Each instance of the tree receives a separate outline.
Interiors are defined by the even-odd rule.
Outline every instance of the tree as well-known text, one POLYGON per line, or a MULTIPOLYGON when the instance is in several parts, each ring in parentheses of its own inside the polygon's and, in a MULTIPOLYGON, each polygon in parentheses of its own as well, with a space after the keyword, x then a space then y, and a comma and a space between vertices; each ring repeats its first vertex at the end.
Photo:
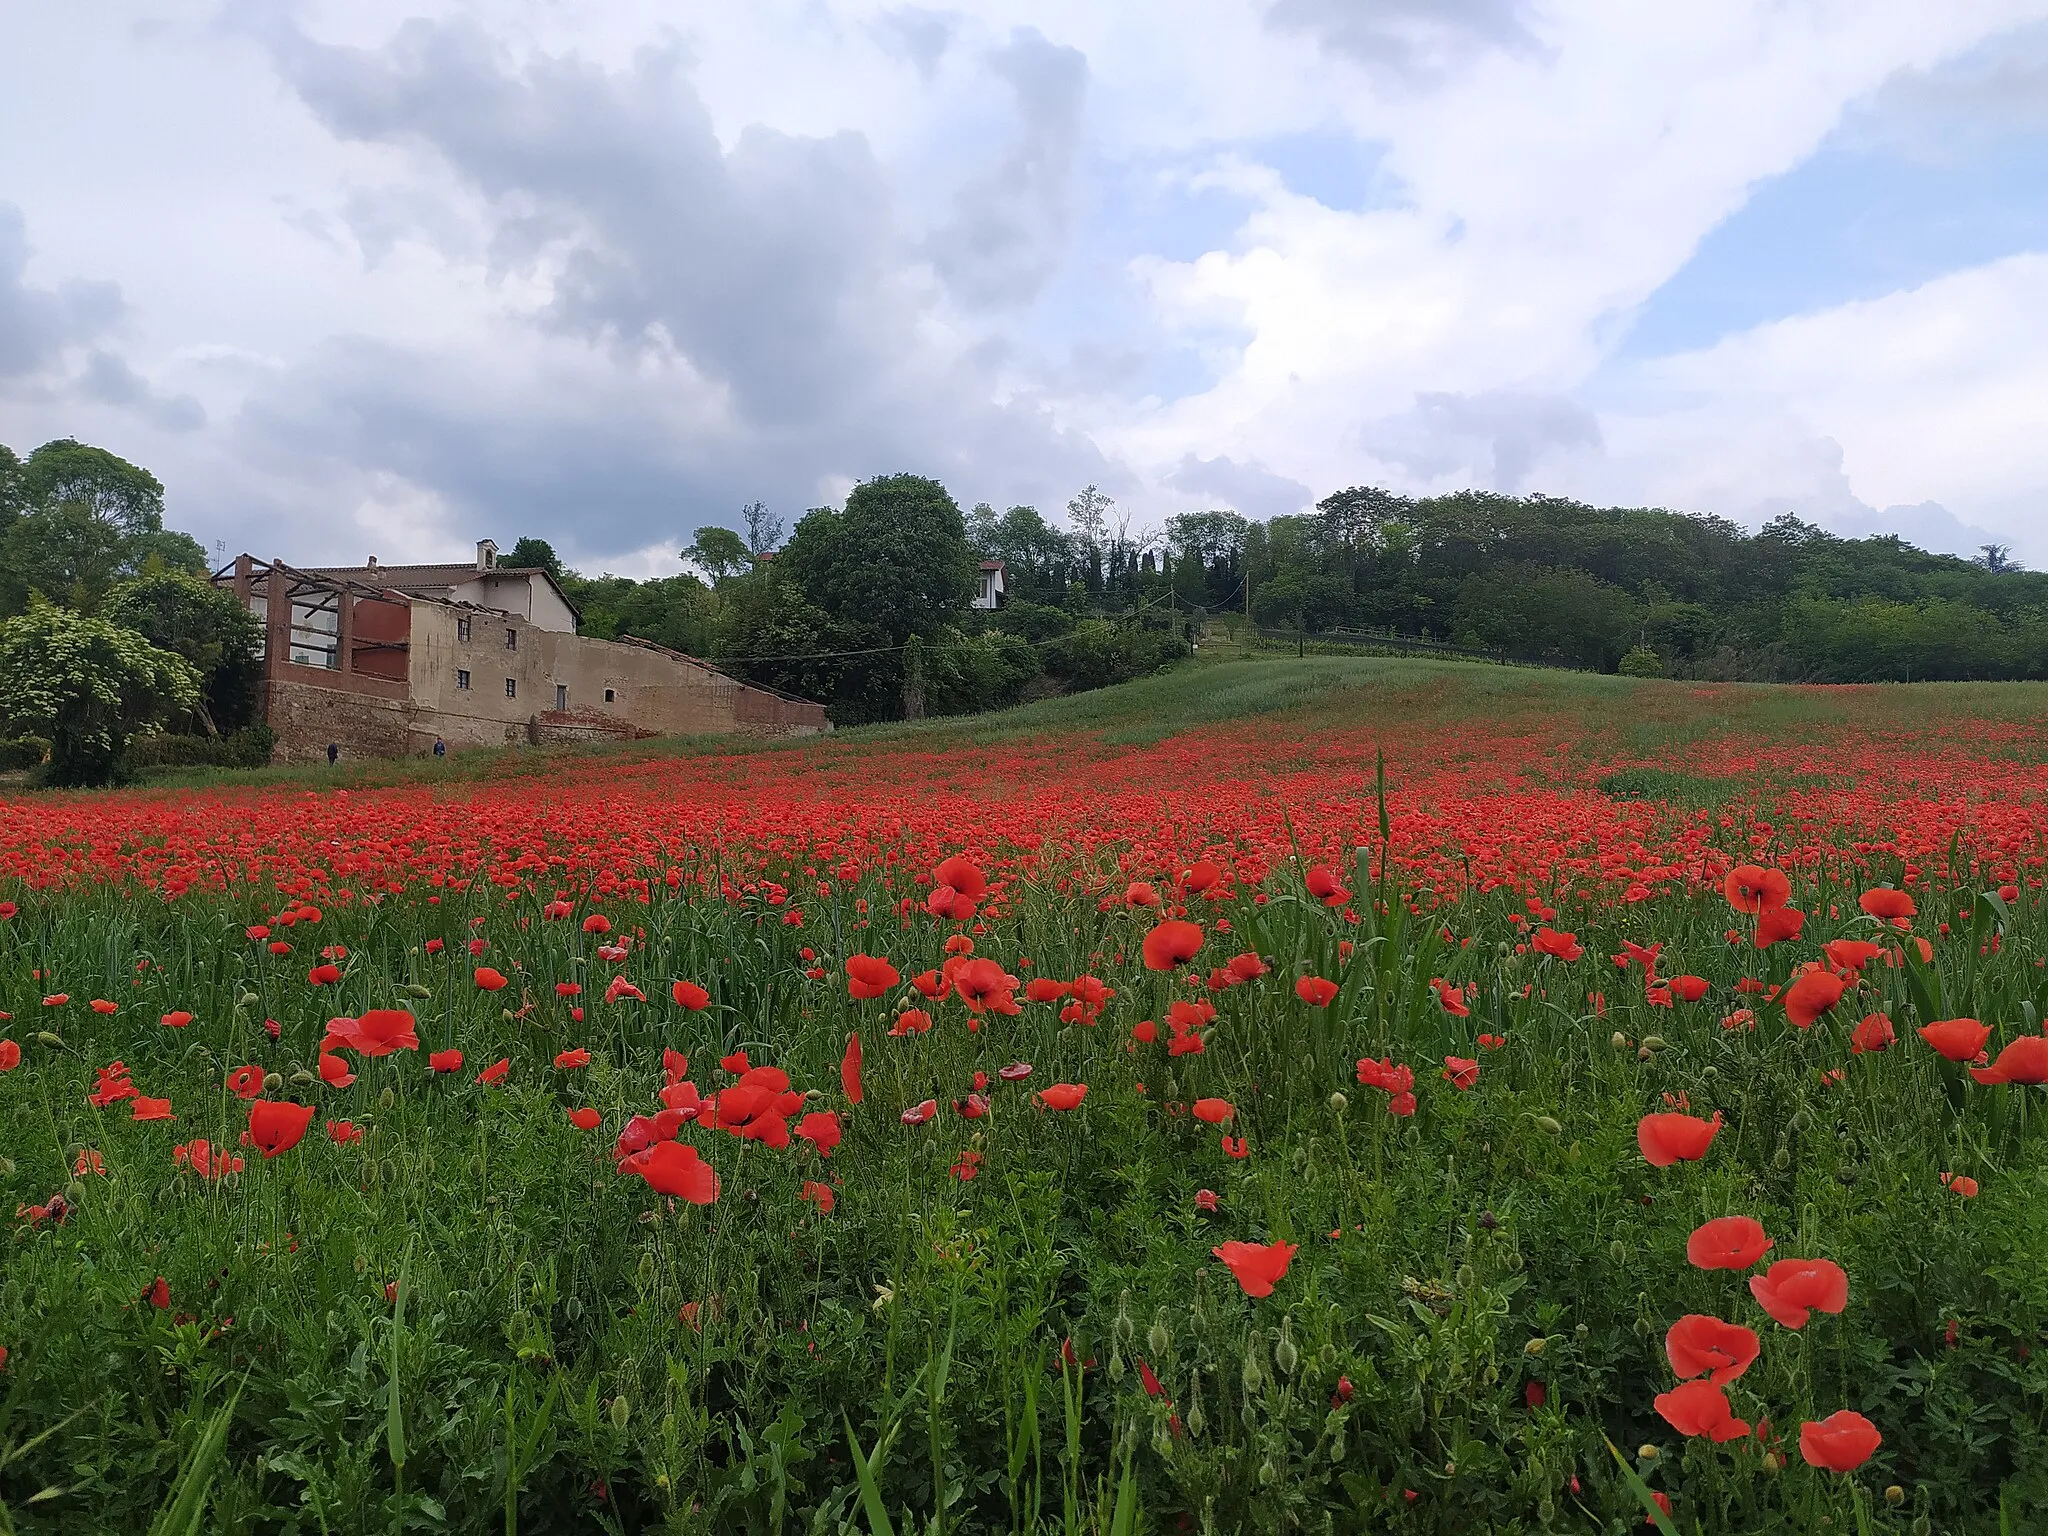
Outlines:
POLYGON ((164 487, 153 475, 107 451, 68 439, 51 441, 34 450, 21 469, 22 491, 30 506, 47 507, 62 505, 78 507, 126 537, 162 531, 164 487))
POLYGON ((143 727, 164 722, 196 707, 200 697, 200 674, 185 658, 154 647, 136 631, 37 600, 22 614, 0 624, 0 715, 14 732, 39 734, 51 740, 50 781, 68 786, 110 783, 130 738, 143 727))
POLYGON ((2011 559, 2011 545, 1989 543, 1979 547, 1979 553, 1972 558, 1972 563, 1991 573, 2002 573, 2023 568, 2011 559))
POLYGON ((190 535, 163 528, 163 488, 153 475, 107 451, 66 438, 43 444, 15 467, 0 462, 0 616, 22 612, 34 591, 83 610, 94 608, 116 578, 152 567, 203 574, 207 569, 204 549, 190 535))
POLYGON ((1099 548, 1106 538, 1108 513, 1115 505, 1114 500, 1091 484, 1067 503, 1067 509, 1079 538, 1088 545, 1099 548))
POLYGON ((695 541, 681 552, 681 558, 699 567, 710 577, 714 586, 720 585, 730 577, 749 569, 753 563, 748 544, 736 533, 722 526, 713 525, 695 529, 695 541))
POLYGON ((542 569, 559 583, 563 574, 562 562, 550 542, 538 537, 524 536, 518 539, 498 564, 513 569, 542 569))
POLYGON ((774 549, 782 538, 783 524, 781 519, 770 514, 764 503, 757 501, 742 508, 741 517, 746 529, 747 550, 756 557, 774 549))
POLYGON ((109 591, 102 614, 110 622, 135 630, 154 646, 185 658, 201 676, 201 696, 195 712, 210 735, 235 730, 249 723, 254 713, 256 687, 262 670, 259 654, 263 636, 259 623, 231 593, 187 573, 163 571, 121 582, 109 591))

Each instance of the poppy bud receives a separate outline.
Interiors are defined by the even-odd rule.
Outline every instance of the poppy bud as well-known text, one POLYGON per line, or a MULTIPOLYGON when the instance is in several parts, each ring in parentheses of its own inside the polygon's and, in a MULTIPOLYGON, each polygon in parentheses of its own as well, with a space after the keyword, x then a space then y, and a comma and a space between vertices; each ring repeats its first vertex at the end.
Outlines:
POLYGON ((1896 1508, 1903 1504, 1906 1496, 1904 1488, 1896 1483, 1887 1487, 1884 1491, 1884 1497, 1887 1505, 1896 1508))
POLYGON ((1618 1051, 1628 1049, 1630 1043, 1627 1036, 1618 1030, 1611 1035, 1610 1042, 1612 1047, 1618 1051))
POLYGON ((1348 1100, 1342 1092, 1333 1092, 1328 1101, 1331 1112, 1336 1115, 1341 1116, 1345 1114, 1348 1109, 1348 1100))
POLYGON ((66 1186, 64 1192, 65 1200, 68 1205, 75 1207, 82 1203, 86 1195, 86 1189, 83 1183, 75 1179, 66 1186))
POLYGON ((1241 1375, 1241 1385, 1247 1399, 1257 1396, 1263 1386, 1263 1374, 1258 1355, 1258 1346, 1255 1335, 1248 1343, 1241 1375))
POLYGON ((388 1086, 379 1097, 379 1108, 386 1110, 392 1109, 395 1104, 395 1092, 388 1086))
POLYGON ((1307 1149, 1305 1145, 1297 1144, 1292 1155, 1292 1164, 1295 1174, 1305 1173, 1308 1160, 1307 1149))
POLYGON ((566 1317, 572 1322, 579 1321, 583 1313, 583 1305, 579 1297, 572 1295, 566 1299, 563 1310, 566 1317))
POLYGON ((266 1093, 277 1093, 282 1091, 284 1081, 282 1075, 274 1071, 265 1075, 263 1082, 263 1088, 266 1093))
POLYGON ((1199 1392, 1199 1376, 1196 1376, 1194 1390, 1189 1410, 1184 1421, 1190 1436, 1200 1437, 1206 1428, 1206 1416, 1202 1407, 1199 1392))
POLYGON ((1126 1372, 1122 1353, 1120 1349, 1113 1350, 1109 1366, 1109 1372, 1112 1382, 1120 1383, 1126 1372))
POLYGON ((1319 1362, 1325 1370, 1333 1369, 1336 1365, 1338 1360, 1338 1353, 1333 1343, 1326 1341, 1319 1352, 1319 1362))
POLYGON ((1535 1123, 1538 1128, 1553 1137, 1560 1136, 1562 1131, 1561 1123, 1553 1117, 1545 1115, 1535 1117, 1535 1123))
POLYGON ((1547 1339, 1542 1336, 1531 1337, 1525 1344, 1524 1349, 1525 1355, 1533 1357, 1542 1354, 1547 1346, 1547 1339))
POLYGON ((253 1006, 260 1001, 257 994, 245 991, 238 996, 236 1003, 237 1008, 253 1006))
POLYGON ((414 983, 403 989, 406 995, 414 998, 423 1000, 430 999, 432 995, 431 989, 422 984, 414 983))
POLYGON ((1774 1167, 1781 1171, 1789 1168, 1791 1161, 1789 1150, 1781 1145, 1776 1151, 1773 1158, 1774 1167))
POLYGON ((655 1278, 656 1268, 654 1255, 651 1249, 644 1252, 638 1268, 639 1283, 644 1287, 650 1285, 655 1278))
POLYGON ((1274 1360, 1276 1366, 1282 1375, 1292 1376, 1298 1364, 1298 1350, 1283 1324, 1283 1332, 1275 1347, 1274 1360))
POLYGON ((1639 1061, 1646 1062, 1652 1059, 1653 1052, 1647 1044, 1639 1048, 1637 1055, 1639 1061))
POLYGON ((1269 1455, 1262 1463, 1259 1469, 1258 1479, 1261 1486, 1271 1486, 1278 1479, 1278 1469, 1269 1455))
POLYGON ((1170 1351, 1171 1339, 1163 1317, 1155 1320, 1148 1332, 1147 1341, 1148 1347, 1155 1357, 1163 1357, 1170 1351))
POLYGON ((1645 1461, 1655 1461, 1661 1454, 1657 1446, 1647 1443, 1639 1447, 1638 1454, 1639 1459, 1645 1461))
POLYGON ((1648 1051, 1654 1051, 1666 1048, 1667 1043, 1661 1036, 1651 1035, 1643 1038, 1642 1047, 1648 1051))
POLYGON ((42 1045, 53 1048, 61 1048, 64 1043, 59 1035, 50 1031, 39 1031, 36 1036, 37 1041, 42 1045))
POLYGON ((303 1068, 297 1068, 291 1076, 291 1080, 294 1084, 303 1085, 310 1084, 317 1080, 314 1075, 303 1068))
POLYGON ((11 1158, 0 1157, 0 1177, 11 1176, 16 1170, 16 1166, 11 1158))
POLYGON ((615 1431, 622 1432, 626 1429, 630 1415, 630 1402, 623 1393, 612 1399, 609 1408, 610 1421, 615 1431))
POLYGON ((1618 1264, 1625 1262, 1627 1255, 1626 1250, 1621 1241, 1617 1238, 1610 1243, 1610 1256, 1613 1261, 1618 1264))
POLYGON ((397 1167, 394 1161, 387 1159, 380 1166, 380 1178, 387 1183, 396 1183, 399 1176, 397 1167))
POLYGON ((1776 1451, 1767 1451, 1761 1460, 1764 1471, 1774 1473, 1780 1470, 1784 1464, 1783 1458, 1776 1451))

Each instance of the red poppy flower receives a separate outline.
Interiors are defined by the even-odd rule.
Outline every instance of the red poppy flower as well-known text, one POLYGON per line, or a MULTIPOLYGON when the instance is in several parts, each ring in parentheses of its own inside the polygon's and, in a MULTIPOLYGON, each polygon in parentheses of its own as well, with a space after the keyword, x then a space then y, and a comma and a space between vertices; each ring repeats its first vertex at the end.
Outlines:
POLYGON ((1823 1420, 1802 1422, 1800 1434, 1801 1454, 1808 1464, 1817 1468, 1843 1473, 1854 1471, 1865 1463, 1882 1443, 1882 1437, 1874 1424, 1859 1413, 1843 1409, 1823 1420))
POLYGON ((1952 1062, 1966 1062, 1976 1059, 1983 1050, 1991 1032, 1990 1027, 1973 1018, 1965 1017, 1938 1021, 1922 1026, 1918 1031, 1921 1037, 1941 1055, 1952 1062))
POLYGON ((1781 869, 1751 865, 1740 865, 1730 870, 1724 881, 1724 893, 1730 905, 1738 911, 1753 914, 1769 913, 1789 903, 1791 892, 1789 877, 1781 869))
POLYGON ((11 1071, 19 1065, 21 1058, 21 1050, 18 1043, 10 1039, 0 1039, 0 1072, 11 1071))
POLYGON ((1918 913, 1916 903, 1909 894, 1886 886, 1865 891, 1859 898, 1859 907, 1867 915, 1886 920, 1910 919, 1918 913))
POLYGON ((708 991, 695 983, 679 979, 671 988, 672 999, 678 1005, 692 1011, 700 1011, 708 1007, 710 1000, 708 991))
POLYGON ((886 958, 855 954, 847 958, 845 965, 850 996, 858 1001, 882 997, 901 982, 900 973, 886 958))
POLYGON ((752 1069, 747 1052, 739 1051, 720 1058, 720 1070, 736 1075, 743 1075, 752 1069))
POLYGON ((1710 1121, 1679 1113, 1652 1113, 1641 1117, 1638 1128, 1638 1144, 1645 1158, 1654 1167, 1667 1167, 1680 1160, 1692 1161, 1703 1158, 1722 1125, 1722 1117, 1718 1110, 1710 1121))
POLYGON ((399 1050, 416 1050, 419 1046, 414 1015, 404 1010, 377 1009, 368 1011, 358 1019, 338 1018, 329 1020, 323 1050, 339 1044, 367 1058, 383 1057, 399 1050))
POLYGON ((1036 1096, 1046 1108, 1055 1111, 1067 1111, 1078 1107, 1088 1092, 1087 1084, 1056 1083, 1050 1085, 1036 1096))
POLYGON ((496 992, 506 988, 507 978, 493 967, 483 966, 474 969, 474 982, 477 987, 488 992, 496 992))
POLYGON ((1447 1015, 1460 1018, 1469 1017, 1470 1010, 1464 999, 1463 989, 1452 985, 1440 978, 1433 978, 1431 984, 1436 992, 1440 1006, 1447 1015))
POLYGON ((1988 1068, 1969 1067, 1970 1075, 1980 1083, 1989 1085, 2007 1083, 2037 1085, 2048 1082, 2048 1037, 2027 1035, 2018 1037, 2007 1044, 1988 1068))
POLYGON ((350 1120, 327 1120, 325 1128, 330 1140, 338 1145, 345 1145, 363 1140, 363 1131, 350 1120))
POLYGON ((461 1050, 452 1048, 430 1054, 428 1062, 431 1071, 438 1074, 448 1074, 460 1071, 464 1063, 464 1056, 461 1050))
POLYGON ((133 1121, 156 1121, 171 1120, 175 1118, 169 1098, 152 1098, 138 1094, 132 1097, 131 1114, 133 1121))
POLYGON ((1678 1000, 1690 1003, 1700 1001, 1709 989, 1709 983, 1705 978, 1689 974, 1670 977, 1665 984, 1678 1000))
POLYGON ((1030 980, 1024 988, 1027 1001, 1035 1003, 1045 1003, 1055 1001, 1068 995, 1073 988, 1070 983, 1050 978, 1038 977, 1030 980))
POLYGON ((475 1080, 481 1085, 492 1086, 502 1082, 509 1073, 509 1058, 498 1061, 480 1070, 475 1080))
POLYGON ((674 1139, 658 1142, 624 1160, 620 1169, 644 1179, 656 1192, 700 1205, 716 1202, 720 1187, 716 1172, 703 1160, 695 1147, 674 1139))
POLYGON ((830 1185, 814 1180, 804 1180, 801 1186, 800 1198, 814 1205, 822 1215, 831 1215, 836 1203, 836 1196, 830 1185))
POLYGON ((810 1141, 822 1157, 829 1157, 833 1149, 840 1144, 843 1134, 838 1113, 830 1111, 815 1111, 805 1115, 798 1123, 794 1133, 798 1138, 810 1141))
POLYGON ((1219 1196, 1213 1191, 1204 1188, 1197 1191, 1194 1197, 1194 1202, 1197 1210, 1206 1213, 1215 1213, 1219 1208, 1219 1196))
POLYGON ((1337 873, 1320 865, 1311 867, 1304 873, 1305 884, 1309 892, 1327 907, 1341 907, 1349 901, 1352 893, 1342 885, 1337 873))
POLYGON ((1851 939, 1834 939, 1820 946, 1829 964, 1839 970, 1858 972, 1867 964, 1885 952, 1883 946, 1866 941, 1851 939))
POLYGON ((1142 945, 1143 962, 1148 969, 1156 971, 1169 971, 1193 959, 1203 946, 1204 936, 1202 929, 1195 923, 1180 919, 1170 919, 1157 925, 1147 933, 1142 945))
POLYGON ((91 999, 88 1004, 89 1008, 96 1014, 104 1016, 112 1015, 118 1011, 118 1005, 109 1000, 101 999, 91 999))
POLYGON ((259 1148, 267 1161, 296 1146, 303 1137, 314 1115, 314 1107, 288 1102, 258 1100, 250 1105, 249 1142, 259 1148))
POLYGON ((1212 1253, 1228 1267, 1246 1294, 1256 1298, 1270 1295, 1278 1281, 1286 1275, 1298 1245, 1283 1242, 1256 1244, 1233 1240, 1212 1249, 1212 1253))
POLYGON ((445 948, 445 941, 439 937, 427 939, 424 948, 426 954, 431 955, 441 953, 445 948))
POLYGON ((1556 931, 1546 925, 1538 928, 1531 940, 1531 946, 1539 952, 1566 962, 1577 961, 1585 952, 1573 934, 1556 931))
POLYGON ((1231 1101, 1219 1098, 1201 1098, 1194 1101, 1191 1110, 1195 1118, 1213 1124, 1221 1124, 1231 1119, 1235 1112, 1231 1101))
POLYGON ((1299 978, 1294 986, 1298 997, 1310 1006, 1319 1008, 1326 1007, 1337 997, 1339 990, 1339 985, 1322 977, 1310 975, 1299 978))
POLYGON ((899 1118, 903 1124, 913 1126, 925 1125, 937 1115, 938 1107, 935 1100, 926 1100, 903 1111, 899 1118))
POLYGON ((332 963, 322 963, 311 968, 307 977, 309 984, 316 986, 330 985, 339 982, 341 975, 340 968, 332 963))
POLYGON ((596 1129, 601 1122, 602 1116, 595 1107, 581 1106, 568 1111, 568 1118, 572 1125, 581 1130, 587 1131, 596 1129))
POLYGON ((1796 978, 1781 996, 1788 1019, 1794 1026, 1803 1030, 1811 1026, 1820 1016, 1838 1003, 1847 985, 1842 977, 1823 970, 1808 970, 1796 978))
POLYGON ((1001 1081, 1008 1083, 1020 1082, 1032 1075, 1033 1067, 1029 1062, 1017 1061, 1006 1065, 998 1070, 998 1076, 1001 1081))
POLYGON ((558 997, 569 998, 580 996, 583 990, 581 984, 572 982, 557 982, 554 989, 558 997))
POLYGON ((927 1033, 932 1027, 933 1022, 928 1012, 920 1009, 908 1009, 901 1013, 888 1032, 891 1037, 901 1037, 916 1033, 927 1033))
POLYGON ((1758 950, 1766 949, 1779 942, 1798 938, 1803 928, 1806 913, 1788 906, 1767 911, 1759 916, 1754 943, 1758 950))
POLYGON ((1269 968, 1257 953, 1248 951, 1232 957, 1224 967, 1239 983, 1252 981, 1268 973, 1269 968))
POLYGON ((1654 1406, 1659 1414, 1684 1436, 1709 1436, 1716 1444, 1749 1435, 1751 1427, 1747 1422, 1735 1417, 1722 1388, 1710 1381, 1685 1381, 1675 1388, 1654 1397, 1654 1406))
POLYGON ((1462 1092, 1475 1086, 1480 1072, 1480 1065, 1476 1060, 1446 1055, 1441 1076, 1462 1092))
POLYGON ((357 1080, 347 1063, 337 1056, 322 1050, 318 1057, 318 1073, 325 1084, 333 1089, 346 1088, 357 1080))
POLYGON ((1782 1325, 1795 1331, 1804 1327, 1813 1309, 1837 1315, 1845 1309, 1848 1296, 1848 1278, 1839 1265, 1824 1259, 1787 1259, 1774 1262, 1764 1274, 1750 1277, 1749 1286, 1754 1297, 1769 1315, 1782 1325))
POLYGON ((572 1070, 586 1067, 591 1060, 588 1049, 579 1047, 566 1049, 556 1055, 552 1062, 555 1068, 561 1070, 572 1070))
POLYGON ((1882 1013, 1869 1014, 1851 1029, 1850 1046, 1852 1054, 1883 1051, 1896 1040, 1894 1027, 1890 1019, 1882 1013))
POLYGON ((610 933, 612 925, 609 920, 601 914, 594 913, 585 918, 581 926, 583 933, 603 935, 610 933))
POLYGON ((160 1019, 160 1024, 165 1027, 174 1028, 184 1028, 192 1022, 195 1016, 188 1011, 180 1010, 176 1010, 163 1014, 160 1019))
POLYGON ((840 1078, 844 1094, 850 1104, 859 1105, 863 1100, 862 1065, 862 1051, 858 1033, 849 1035, 840 1067, 840 1078))
POLYGON ((969 1120, 982 1118, 989 1112, 990 1100, 981 1092, 971 1092, 965 1101, 954 1101, 954 1108, 961 1117, 969 1120))
POLYGON ((1965 1199, 1975 1198, 1980 1192, 1979 1182, 1972 1177, 1944 1171, 1939 1175, 1941 1184, 1950 1191, 1965 1199))
POLYGON ((1249 1147, 1247 1139, 1241 1136, 1234 1139, 1226 1133, 1221 1137, 1221 1149, 1233 1159, 1242 1160, 1249 1156, 1249 1147))
POLYGON ((987 892, 987 882, 983 871, 964 855, 953 855, 937 865, 933 872, 935 885, 949 886, 960 895, 977 899, 987 892))
POLYGON ((1693 1265, 1704 1270, 1751 1268, 1775 1245, 1759 1222, 1749 1216, 1731 1215, 1711 1219, 1695 1229, 1688 1240, 1687 1257, 1693 1265))
POLYGON ((260 1066, 250 1064, 236 1068, 227 1074, 226 1084, 231 1091, 244 1100, 255 1099, 263 1090, 264 1071, 260 1066))
POLYGON ((1160 894, 1149 882, 1133 881, 1127 887, 1124 897, 1124 904, 1128 907, 1157 908, 1162 904, 1160 894))
POLYGON ((1739 1378, 1759 1356, 1760 1340, 1751 1329, 1710 1316, 1690 1313, 1676 1321, 1666 1333, 1666 1354, 1680 1378, 1707 1376, 1718 1386, 1739 1378))

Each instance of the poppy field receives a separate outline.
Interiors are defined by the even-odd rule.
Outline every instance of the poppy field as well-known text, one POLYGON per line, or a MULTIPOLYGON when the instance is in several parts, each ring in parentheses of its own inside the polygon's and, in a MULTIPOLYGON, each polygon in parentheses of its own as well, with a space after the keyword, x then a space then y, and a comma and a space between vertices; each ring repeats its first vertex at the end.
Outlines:
POLYGON ((996 716, 775 745, 568 752, 82 795, 0 796, 0 1531, 545 1532, 2021 1531, 2048 1521, 2048 1113, 2045 688, 1705 688, 1394 659, 1223 663, 996 716))

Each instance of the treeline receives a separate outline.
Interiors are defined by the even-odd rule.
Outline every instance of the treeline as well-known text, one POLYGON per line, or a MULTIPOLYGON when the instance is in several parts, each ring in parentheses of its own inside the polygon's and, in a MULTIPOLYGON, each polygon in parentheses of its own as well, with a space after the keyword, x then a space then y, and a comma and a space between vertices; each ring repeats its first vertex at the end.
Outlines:
POLYGON ((254 721, 261 637, 256 622, 233 597, 210 584, 204 549, 191 535, 164 527, 162 486, 151 473, 96 447, 61 438, 22 456, 0 444, 0 770, 35 769, 56 784, 102 784, 148 762, 253 766, 270 758, 269 733, 254 721))
POLYGON ((1187 654, 1194 632, 1191 612, 1173 604, 1160 560, 1122 532, 1098 526, 1094 538, 1058 533, 1027 507, 1000 518, 984 505, 965 515, 941 483, 900 473, 860 483, 841 509, 815 507, 800 520, 780 548, 767 547, 781 532, 757 507, 748 509, 749 538, 720 527, 703 527, 682 557, 707 572, 708 582, 689 574, 638 582, 565 570, 546 540, 522 537, 503 558, 506 565, 545 565, 581 611, 583 633, 607 639, 630 635, 709 659, 745 680, 826 703, 836 723, 849 724, 1002 708, 1030 697, 1101 687, 1151 672, 1187 654), (995 610, 974 607, 980 564, 1003 559, 1008 592, 995 610))
POLYGON ((2048 576, 2017 569, 1995 545, 1973 560, 1924 552, 1893 536, 1843 539, 1788 514, 1753 534, 1725 519, 1646 509, 1602 509, 1559 498, 1469 492, 1418 500, 1356 487, 1326 498, 1314 512, 1245 528, 1239 555, 1257 623, 1306 631, 1369 630, 1477 646, 1536 660, 1607 670, 1654 672, 1702 680, 1861 681, 2032 678, 2048 677, 2048 576))

